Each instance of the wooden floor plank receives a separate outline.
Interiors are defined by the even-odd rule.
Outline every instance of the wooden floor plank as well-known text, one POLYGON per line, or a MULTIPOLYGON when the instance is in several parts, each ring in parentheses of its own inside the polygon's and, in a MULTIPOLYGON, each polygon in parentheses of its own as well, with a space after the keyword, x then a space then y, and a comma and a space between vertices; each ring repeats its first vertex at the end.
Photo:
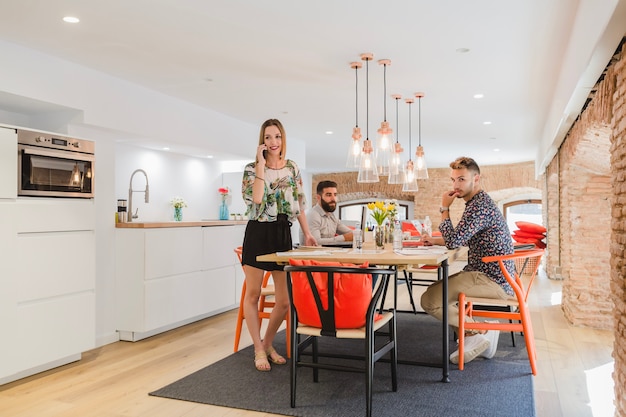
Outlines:
MULTIPOLYGON (((153 397, 146 394, 232 354, 237 311, 233 310, 138 342, 117 342, 84 353, 82 360, 11 383, 0 386, 0 402, 3 414, 15 417, 85 417, 196 417, 209 415, 219 417, 269 417, 274 415, 153 397)), ((606 403, 612 404, 612 359, 613 337, 611 332, 570 326, 565 319, 559 303, 562 281, 549 280, 543 275, 536 280, 530 300, 538 357, 538 374, 534 379, 535 400, 538 417, 580 417, 612 415, 611 408, 606 409, 606 403)), ((405 285, 401 285, 398 296, 401 308, 410 309, 405 285)), ((240 349, 251 344, 245 325, 240 344, 240 349)), ((416 287, 414 297, 417 303, 424 289, 416 287)))

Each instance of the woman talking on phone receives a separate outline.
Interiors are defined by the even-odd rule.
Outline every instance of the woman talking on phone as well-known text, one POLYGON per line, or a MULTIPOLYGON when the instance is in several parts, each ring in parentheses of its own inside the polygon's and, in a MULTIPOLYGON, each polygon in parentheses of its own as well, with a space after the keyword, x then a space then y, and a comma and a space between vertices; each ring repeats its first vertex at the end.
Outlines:
POLYGON ((273 348, 273 340, 289 308, 289 303, 285 273, 282 265, 270 262, 259 262, 255 259, 260 255, 291 250, 292 244, 290 225, 297 218, 306 240, 306 245, 315 246, 316 242, 309 230, 304 211, 305 199, 300 171, 294 161, 285 159, 286 147, 286 137, 284 129, 280 121, 276 119, 269 119, 262 124, 256 154, 256 161, 248 164, 245 168, 242 183, 242 194, 247 206, 248 222, 245 233, 242 252, 242 261, 246 282, 246 291, 244 303, 244 317, 254 345, 254 364, 258 371, 271 371, 270 362, 277 365, 285 364, 286 360, 273 348), (260 337, 260 326, 258 318, 258 307, 264 271, 271 271, 275 288, 275 304, 264 337, 260 337))

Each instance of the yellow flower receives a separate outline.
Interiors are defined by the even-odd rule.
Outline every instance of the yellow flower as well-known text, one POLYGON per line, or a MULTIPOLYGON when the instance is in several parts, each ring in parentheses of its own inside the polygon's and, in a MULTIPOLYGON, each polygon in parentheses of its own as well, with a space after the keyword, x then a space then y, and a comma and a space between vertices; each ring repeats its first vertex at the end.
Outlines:
POLYGON ((395 214, 395 204, 381 201, 375 201, 377 202, 368 203, 367 206, 370 211, 372 211, 371 215, 375 220, 379 226, 390 216, 395 214))

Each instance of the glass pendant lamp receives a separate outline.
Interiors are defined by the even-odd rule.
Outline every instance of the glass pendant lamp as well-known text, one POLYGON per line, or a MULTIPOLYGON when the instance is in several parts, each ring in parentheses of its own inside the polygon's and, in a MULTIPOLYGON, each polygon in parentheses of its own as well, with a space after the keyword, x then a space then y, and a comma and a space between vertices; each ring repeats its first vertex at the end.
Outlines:
POLYGON ((396 105, 396 142, 393 147, 390 160, 388 182, 390 184, 404 184, 404 169, 402 161, 403 148, 401 146, 398 139, 399 135, 398 110, 398 103, 401 98, 401 95, 395 94, 391 96, 395 99, 396 105))
POLYGON ((373 148, 369 139, 365 139, 362 152, 357 180, 358 183, 374 183, 379 181, 379 177, 377 168, 376 164, 376 160, 373 154, 373 148))
POLYGON ((361 62, 353 62, 349 65, 355 70, 355 105, 356 121, 354 129, 353 127, 352 140, 348 153, 346 167, 349 168, 358 169, 359 165, 362 147, 360 142, 362 135, 358 123, 358 71, 362 66, 361 62))
POLYGON ((392 140, 391 136, 393 132, 386 118, 386 104, 387 100, 386 85, 386 67, 392 63, 389 59, 382 59, 377 62, 383 66, 384 74, 383 73, 384 85, 384 95, 383 93, 384 101, 383 100, 384 115, 383 122, 381 122, 381 126, 378 130, 379 135, 376 147, 376 157, 379 173, 381 175, 388 175, 392 149, 392 140))
MULTIPOLYGON (((405 169, 405 179, 402 190, 404 192, 417 192, 418 190, 417 179, 416 181, 414 170, 414 164, 409 155, 409 159, 406 164, 405 169)), ((411 142, 411 104, 413 103, 413 99, 406 99, 409 109, 409 154, 410 156, 411 142)))
POLYGON ((421 144, 421 100, 424 96, 424 92, 419 92, 414 94, 418 99, 418 146, 416 150, 415 175, 416 179, 428 179, 428 174, 424 152, 423 148, 421 144))
POLYGON ((369 63, 373 58, 373 54, 369 53, 361 53, 361 59, 366 62, 366 139, 364 140, 362 152, 360 159, 359 168, 357 179, 357 183, 374 183, 379 181, 378 171, 376 164, 376 159, 373 153, 373 148, 369 139, 369 73, 368 71, 369 63))

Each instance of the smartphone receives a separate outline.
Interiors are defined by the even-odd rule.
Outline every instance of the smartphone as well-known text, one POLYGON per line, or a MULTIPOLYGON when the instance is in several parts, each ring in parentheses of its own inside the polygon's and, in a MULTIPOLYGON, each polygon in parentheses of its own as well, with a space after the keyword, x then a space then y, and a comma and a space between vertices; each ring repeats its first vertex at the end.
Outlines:
POLYGON ((263 150, 262 155, 263 153, 263 158, 266 159, 267 159, 267 150, 263 150))

